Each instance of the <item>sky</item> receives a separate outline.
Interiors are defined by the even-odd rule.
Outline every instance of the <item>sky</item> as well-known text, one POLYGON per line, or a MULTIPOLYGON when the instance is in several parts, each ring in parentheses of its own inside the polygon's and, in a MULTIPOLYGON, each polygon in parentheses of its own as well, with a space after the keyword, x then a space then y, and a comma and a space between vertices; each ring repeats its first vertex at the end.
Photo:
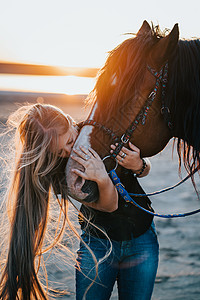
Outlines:
MULTIPOLYGON (((108 52, 128 37, 124 34, 128 32, 137 33, 144 20, 160 25, 161 29, 167 28, 171 29, 175 23, 179 24, 181 38, 200 37, 200 20, 199 16, 200 6, 200 0, 194 0, 189 1, 171 0, 166 1, 148 0, 141 1, 129 0, 24 0, 0 0, 0 61, 19 62, 53 65, 72 67, 101 67, 104 63, 108 52)), ((16 83, 14 77, 4 77, 4 82, 10 82, 16 83)), ((87 88, 91 89, 91 83, 87 88)), ((86 81, 83 85, 87 86, 86 81)))
POLYGON ((199 16, 200 6, 200 0, 194 0, 189 1, 171 0, 166 1, 148 0, 141 1, 129 0, 33 0, 0 0, 0 39, 1 43, 0 52, 0 60, 68 66, 87 67, 100 67, 104 62, 108 51, 112 49, 126 38, 123 34, 128 32, 132 32, 136 33, 140 27, 144 19, 155 24, 159 24, 163 30, 166 27, 171 29, 175 23, 179 23, 181 37, 188 38, 195 36, 200 36, 200 20, 199 16))

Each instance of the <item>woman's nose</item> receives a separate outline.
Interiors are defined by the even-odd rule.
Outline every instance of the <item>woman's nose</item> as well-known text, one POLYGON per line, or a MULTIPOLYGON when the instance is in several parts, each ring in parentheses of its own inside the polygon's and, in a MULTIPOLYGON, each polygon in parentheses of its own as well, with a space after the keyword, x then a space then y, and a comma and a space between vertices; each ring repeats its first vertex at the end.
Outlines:
POLYGON ((70 145, 70 153, 72 149, 76 140, 76 137, 74 135, 72 143, 70 145))
POLYGON ((74 127, 74 133, 73 131, 74 135, 75 139, 76 139, 78 135, 78 131, 76 127, 74 127))
POLYGON ((70 152, 71 152, 74 144, 74 140, 70 145, 70 152))
POLYGON ((73 146, 78 136, 78 133, 76 129, 75 129, 73 133, 73 140, 72 144, 73 146))

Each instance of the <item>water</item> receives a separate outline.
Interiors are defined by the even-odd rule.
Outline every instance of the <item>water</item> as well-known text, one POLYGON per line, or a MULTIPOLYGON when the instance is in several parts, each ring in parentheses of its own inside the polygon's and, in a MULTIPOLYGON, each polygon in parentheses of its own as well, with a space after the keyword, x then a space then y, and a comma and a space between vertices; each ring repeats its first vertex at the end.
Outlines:
MULTIPOLYGON (((199 228, 200 222, 200 213, 189 217, 174 219, 165 219, 155 218, 160 246, 160 261, 153 297, 156 300, 160 299, 165 300, 172 299, 193 300, 200 299, 200 232, 199 228)), ((156 189, 171 185, 179 181, 178 172, 178 159, 175 153, 172 161, 172 144, 171 141, 164 151, 151 159, 152 165, 152 171, 150 175, 141 182, 147 192, 151 188, 156 189)), ((190 180, 176 189, 161 195, 152 198, 153 205, 156 211, 160 212, 169 213, 187 212, 199 208, 200 204, 190 180)), ((199 175, 195 176, 198 188, 199 186, 199 175)))

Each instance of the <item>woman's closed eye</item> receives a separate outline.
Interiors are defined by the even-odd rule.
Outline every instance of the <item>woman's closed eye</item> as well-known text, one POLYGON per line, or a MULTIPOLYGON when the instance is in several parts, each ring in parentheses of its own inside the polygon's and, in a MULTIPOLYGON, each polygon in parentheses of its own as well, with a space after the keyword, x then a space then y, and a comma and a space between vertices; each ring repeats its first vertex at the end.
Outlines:
POLYGON ((58 156, 62 156, 64 150, 62 149, 58 152, 58 156))
POLYGON ((73 143, 73 139, 70 139, 67 143, 67 145, 69 145, 73 143))

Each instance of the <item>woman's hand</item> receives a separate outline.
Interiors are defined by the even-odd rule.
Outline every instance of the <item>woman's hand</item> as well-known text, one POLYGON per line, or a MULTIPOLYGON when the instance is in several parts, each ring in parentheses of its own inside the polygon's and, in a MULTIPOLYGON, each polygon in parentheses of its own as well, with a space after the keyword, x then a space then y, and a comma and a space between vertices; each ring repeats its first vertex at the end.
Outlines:
POLYGON ((90 203, 82 202, 84 204, 95 209, 106 212, 111 212, 115 211, 118 207, 118 194, 116 189, 112 182, 107 173, 103 162, 99 156, 92 148, 86 149, 80 146, 80 150, 74 149, 73 151, 78 155, 76 156, 71 155, 72 159, 73 159, 84 167, 85 171, 83 172, 77 169, 73 169, 72 171, 86 180, 90 180, 94 181, 98 184, 99 192, 99 197, 98 201, 90 203))
MULTIPOLYGON (((136 171, 141 169, 143 164, 140 155, 140 149, 135 146, 130 142, 129 143, 129 147, 132 149, 130 150, 125 147, 122 147, 121 151, 119 153, 116 157, 116 158, 121 166, 122 165, 124 168, 129 169, 136 171)), ((111 145, 111 148, 114 149, 110 151, 111 153, 115 150, 116 146, 115 145, 111 145)))
MULTIPOLYGON (((119 153, 116 157, 117 160, 120 165, 127 169, 129 169, 133 171, 135 173, 139 173, 143 166, 143 162, 140 155, 140 149, 138 148, 129 141, 129 146, 131 150, 127 149, 126 147, 122 147, 121 151, 119 153)), ((150 163, 148 159, 145 159, 145 161, 147 165, 144 171, 141 175, 140 177, 146 176, 149 172, 150 168, 150 163)), ((111 154, 115 149, 117 144, 115 145, 111 145, 111 154)))
POLYGON ((84 167, 85 171, 83 172, 77 169, 73 169, 72 171, 86 180, 91 180, 97 182, 98 186, 106 182, 109 178, 107 173, 103 162, 97 153, 91 148, 87 149, 81 146, 80 145, 80 150, 74 149, 73 151, 78 155, 76 156, 71 155, 71 158, 78 162, 80 164, 84 167))

